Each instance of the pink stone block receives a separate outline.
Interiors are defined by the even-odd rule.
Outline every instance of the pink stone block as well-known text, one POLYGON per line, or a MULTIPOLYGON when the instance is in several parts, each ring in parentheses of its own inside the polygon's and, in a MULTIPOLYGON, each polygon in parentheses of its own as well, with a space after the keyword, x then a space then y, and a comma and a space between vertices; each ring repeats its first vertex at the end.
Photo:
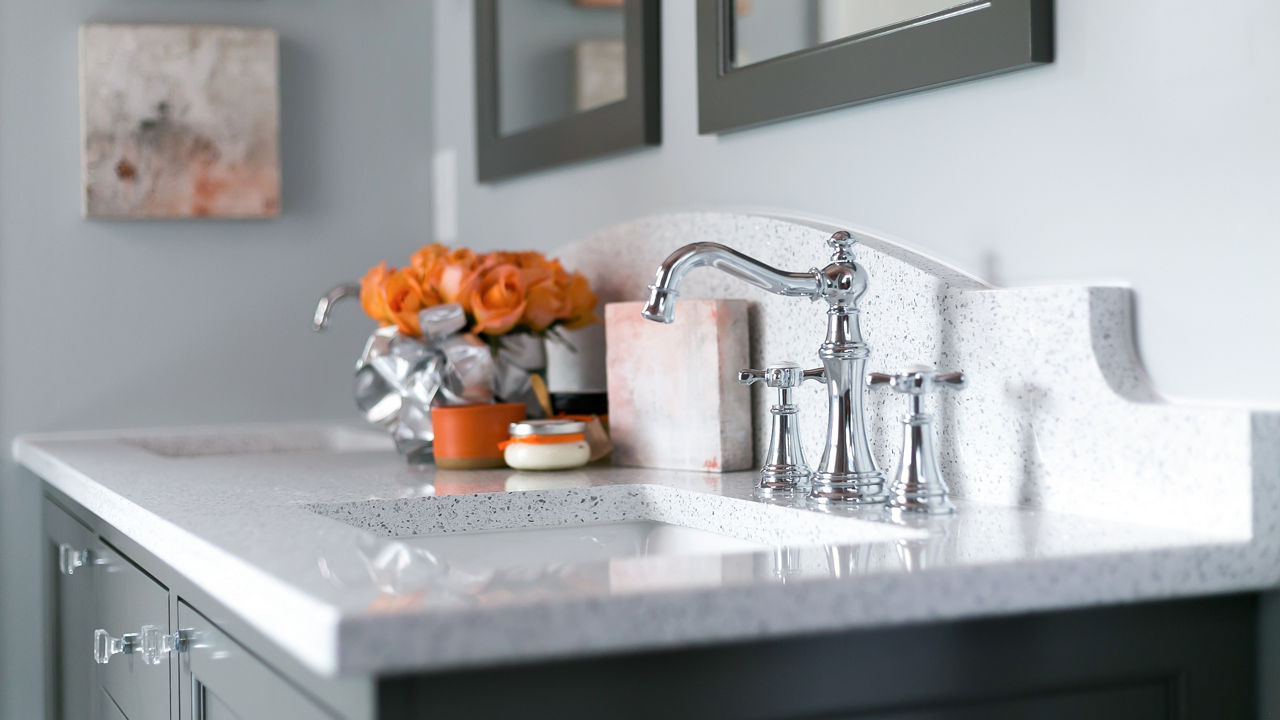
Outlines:
POLYGON ((662 324, 641 318, 641 302, 611 303, 605 306, 607 380, 610 410, 609 415, 614 464, 668 469, 722 472, 750 469, 753 461, 750 392, 735 381, 738 370, 748 367, 748 303, 744 300, 681 300, 676 304, 673 324, 662 324))

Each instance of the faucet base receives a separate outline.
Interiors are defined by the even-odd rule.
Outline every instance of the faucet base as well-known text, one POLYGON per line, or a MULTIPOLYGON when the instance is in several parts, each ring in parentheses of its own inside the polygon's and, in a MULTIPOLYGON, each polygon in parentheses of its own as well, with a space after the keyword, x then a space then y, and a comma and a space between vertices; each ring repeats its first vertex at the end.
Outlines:
POLYGON ((780 464, 778 465, 766 465, 761 469, 756 490, 757 495, 763 497, 770 497, 781 494, 787 495, 809 489, 810 472, 807 467, 790 464, 780 464))
POLYGON ((821 504, 862 505, 882 504, 888 500, 888 494, 885 489, 885 475, 878 471, 834 474, 822 472, 814 474, 809 497, 810 501, 821 504))
POLYGON ((895 518, 913 515, 946 515, 955 513, 956 509, 946 492, 913 493, 905 492, 894 492, 892 497, 889 501, 887 508, 895 518))

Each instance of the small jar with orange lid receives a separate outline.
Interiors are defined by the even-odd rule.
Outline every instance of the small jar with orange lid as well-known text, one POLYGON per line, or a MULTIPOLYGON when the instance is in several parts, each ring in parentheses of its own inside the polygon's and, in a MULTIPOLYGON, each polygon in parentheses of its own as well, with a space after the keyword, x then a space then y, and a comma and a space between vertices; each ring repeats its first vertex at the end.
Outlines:
POLYGON ((586 423, 575 420, 551 419, 547 420, 532 420, 509 423, 510 439, 503 444, 503 458, 510 467, 521 470, 557 470, 581 467, 587 463, 591 454, 586 438, 586 423))

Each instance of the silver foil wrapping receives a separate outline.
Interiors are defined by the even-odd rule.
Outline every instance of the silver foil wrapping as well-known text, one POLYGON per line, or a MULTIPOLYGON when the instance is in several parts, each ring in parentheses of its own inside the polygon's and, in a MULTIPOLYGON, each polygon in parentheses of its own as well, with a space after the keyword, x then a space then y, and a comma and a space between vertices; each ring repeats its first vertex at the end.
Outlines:
POLYGON ((465 331, 466 316, 460 305, 448 304, 425 309, 418 315, 423 334, 421 339, 402 335, 395 326, 380 328, 370 336, 355 369, 354 391, 356 404, 368 421, 389 431, 399 451, 411 464, 430 460, 434 436, 430 414, 431 407, 438 405, 462 405, 498 401, 526 403, 530 418, 543 415, 532 388, 530 374, 546 366, 542 339, 525 333, 500 337, 496 351, 481 339, 465 331))

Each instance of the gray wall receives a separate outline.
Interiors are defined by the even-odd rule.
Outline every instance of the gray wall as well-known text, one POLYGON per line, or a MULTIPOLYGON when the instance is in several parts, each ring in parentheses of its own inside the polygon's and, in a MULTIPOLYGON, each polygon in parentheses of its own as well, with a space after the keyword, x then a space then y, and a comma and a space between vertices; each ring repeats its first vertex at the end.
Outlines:
MULTIPOLYGON (((456 149, 459 163, 459 238, 475 246, 532 245, 547 249, 625 219, 681 209, 773 208, 874 229, 1003 284, 1127 280, 1138 290, 1140 345, 1159 389, 1169 395, 1280 406, 1280 374, 1271 371, 1280 348, 1280 284, 1274 277, 1280 262, 1280 132, 1280 3, 1244 0, 1207 7, 1192 0, 1071 0, 1057 3, 1058 60, 1054 65, 718 137, 697 135, 694 2, 663 3, 663 146, 489 185, 475 184, 470 3, 466 0, 436 1, 437 102, 435 129, 439 149, 456 149), (1243 382, 1216 382, 1226 370, 1243 382)), ((797 248, 796 267, 806 268, 822 257, 822 248, 797 248)))
MULTIPOLYGON (((309 326, 316 296, 335 282, 354 278, 383 257, 400 258, 426 239, 429 229, 431 5, 420 0, 205 1, 115 0, 0 0, 0 435, 6 447, 17 432, 120 426, 352 417, 349 372, 370 325, 353 303, 338 310, 332 334, 312 335, 309 326), (275 27, 281 33, 283 213, 278 220, 259 222, 91 222, 80 219, 76 29, 81 22, 101 20, 246 24, 275 27)), ((35 622, 36 490, 4 464, 0 498, 0 609, 0 718, 39 718, 40 656, 35 622)))

